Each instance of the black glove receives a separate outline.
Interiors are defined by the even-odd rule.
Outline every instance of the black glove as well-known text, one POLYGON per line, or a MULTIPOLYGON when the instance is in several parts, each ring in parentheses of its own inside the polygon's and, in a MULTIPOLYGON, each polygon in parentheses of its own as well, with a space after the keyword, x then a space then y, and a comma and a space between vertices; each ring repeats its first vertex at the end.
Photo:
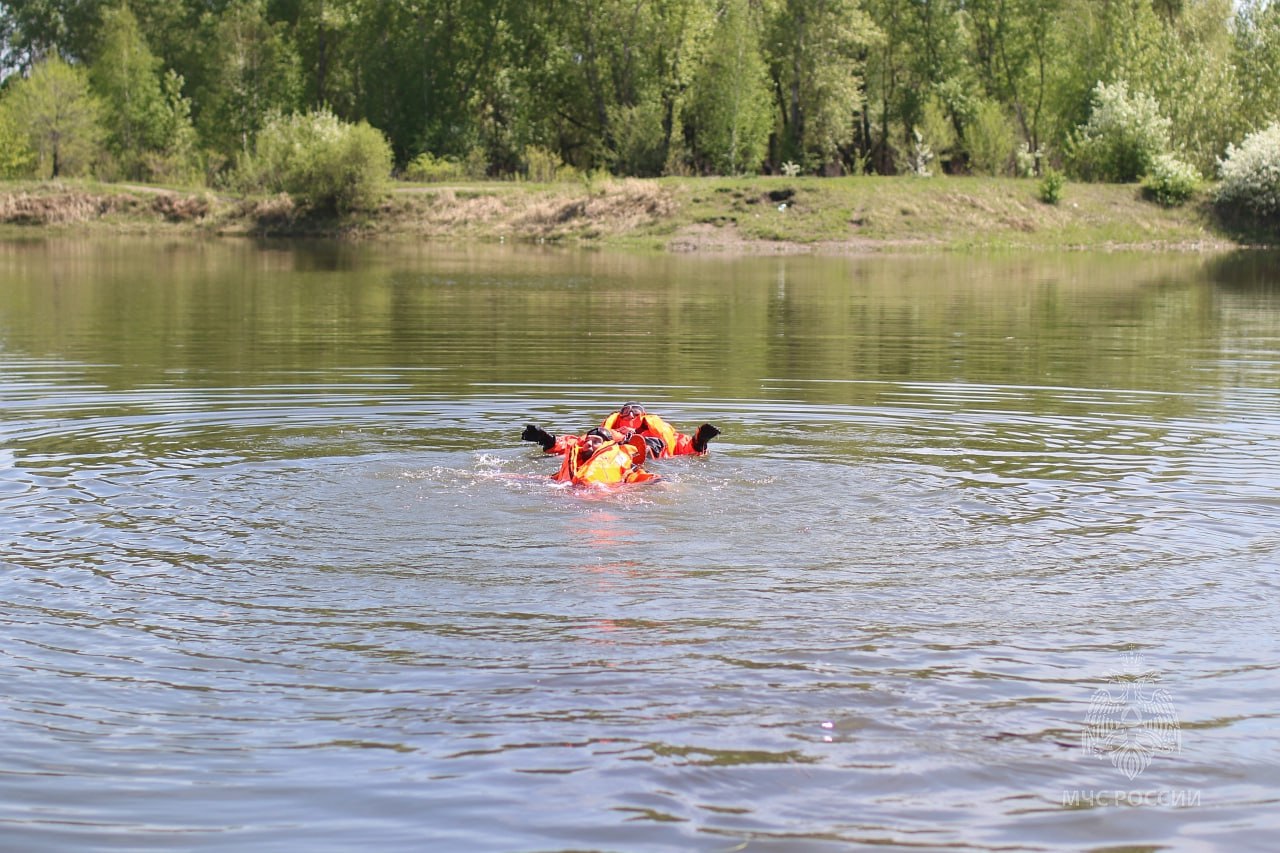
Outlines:
POLYGON ((648 448, 648 454, 653 457, 660 457, 665 447, 665 442, 660 437, 652 436, 645 436, 644 440, 648 448))
POLYGON ((721 434, 721 430, 707 422, 699 426, 692 439, 691 443, 693 450, 697 453, 702 453, 706 452, 708 443, 714 438, 721 434))
POLYGON ((525 426, 520 438, 525 441, 536 442, 540 444, 544 452, 549 452, 555 444, 555 437, 538 426, 533 424, 529 424, 525 426))

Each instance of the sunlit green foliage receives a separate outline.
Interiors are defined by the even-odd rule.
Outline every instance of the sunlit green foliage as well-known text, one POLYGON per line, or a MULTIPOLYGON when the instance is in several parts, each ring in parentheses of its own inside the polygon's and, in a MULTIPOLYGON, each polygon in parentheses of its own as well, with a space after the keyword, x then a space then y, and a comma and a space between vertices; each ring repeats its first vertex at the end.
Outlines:
POLYGON ((442 182, 463 179, 465 175, 464 166, 454 157, 437 157, 428 152, 424 152, 413 159, 404 169, 404 178, 409 181, 420 182, 442 182))
POLYGON ((286 192, 299 203, 318 211, 344 213, 373 207, 384 196, 392 164, 391 150, 383 135, 366 123, 350 124, 343 122, 326 109, 311 113, 272 116, 258 134, 252 154, 243 157, 239 170, 240 186, 245 189, 266 192, 286 192))
MULTIPOLYGON (((90 72, 90 81, 101 102, 112 107, 102 112, 106 132, 105 144, 113 159, 114 172, 129 180, 188 180, 199 172, 194 159, 195 136, 190 117, 190 104, 181 92, 182 80, 174 71, 162 74, 158 60, 152 54, 133 14, 125 7, 105 10, 100 44, 90 72)), ((110 177, 108 171, 100 167, 99 176, 110 177)))
POLYGON ((36 162, 36 156, 30 145, 28 136, 24 129, 24 123, 20 118, 13 115, 9 105, 12 101, 0 99, 0 177, 9 178, 28 177, 33 173, 36 162))
POLYGON ((1241 96, 1236 118, 1247 129, 1260 129, 1280 118, 1280 5, 1269 0, 1241 0, 1231 32, 1234 36, 1230 67, 1234 69, 1241 96))
POLYGON ((838 160, 841 150, 851 144, 855 129, 855 115, 863 82, 860 58, 874 37, 874 25, 855 0, 778 0, 771 4, 765 30, 765 53, 773 86, 779 124, 774 153, 775 159, 797 161, 813 172, 838 160))
POLYGON ((685 121, 692 132, 695 160, 713 172, 730 175, 757 172, 767 152, 768 136, 772 126, 771 102, 766 69, 759 51, 759 27, 746 0, 728 0, 721 9, 703 62, 694 76, 685 121))
POLYGON ((541 146, 527 145, 523 153, 524 175, 529 181, 539 183, 550 183, 558 181, 568 181, 577 179, 580 175, 575 168, 562 162, 557 154, 541 146))
POLYGON ((1061 200, 1065 186, 1065 175, 1052 168, 1047 168, 1038 184, 1038 195, 1041 201, 1053 205, 1058 204, 1061 200))
POLYGON ((72 177, 88 173, 101 151, 102 127, 100 121, 102 110, 90 87, 87 74, 80 68, 72 66, 54 55, 38 63, 27 78, 17 82, 6 95, 6 108, 25 125, 29 148, 36 156, 36 174, 46 177, 72 177))
POLYGON ((991 175, 1002 175, 1008 173, 1014 160, 1019 138, 1016 128, 1007 116, 1001 105, 992 100, 983 99, 974 110, 972 117, 965 126, 965 146, 968 152, 971 170, 976 174, 991 175))
POLYGON ((92 69, 110 156, 80 158, 99 176, 172 181, 201 165, 214 181, 249 150, 269 114, 326 109, 349 124, 364 120, 384 134, 404 175, 423 152, 460 165, 468 176, 513 177, 527 170, 523 152, 535 145, 584 173, 604 168, 618 175, 777 172, 790 162, 806 173, 919 171, 921 145, 935 153, 934 173, 1026 173, 1017 152, 1041 153, 1041 163, 1112 179, 1139 178, 1154 150, 1140 145, 1137 166, 1107 147, 1117 134, 1100 132, 1097 87, 1126 86, 1129 100, 1167 120, 1162 148, 1207 175, 1230 144, 1280 118, 1280 2, 1261 0, 566 0, 534 3, 482 0, 14 0, 0 4, 0 64, 12 89, 46 59, 92 69))
POLYGON ((299 69, 296 53, 283 27, 268 20, 265 0, 235 0, 218 16, 207 12, 202 20, 204 82, 197 96, 201 104, 197 124, 205 144, 221 156, 229 159, 252 148, 254 138, 268 115, 294 108, 297 104, 299 69))

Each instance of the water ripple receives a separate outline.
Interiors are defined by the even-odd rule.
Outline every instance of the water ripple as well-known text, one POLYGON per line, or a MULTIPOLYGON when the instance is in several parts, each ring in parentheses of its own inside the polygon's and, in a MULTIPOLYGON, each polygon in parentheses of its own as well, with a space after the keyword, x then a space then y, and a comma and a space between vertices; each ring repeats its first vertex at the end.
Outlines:
POLYGON ((483 377, 461 383, 451 368, 351 365, 262 371, 176 369, 161 381, 129 382, 120 364, 0 354, 0 624, 5 632, 0 722, 13 736, 0 765, 0 832, 13 849, 293 849, 302 839, 309 850, 594 848, 838 850, 860 845, 1075 850, 1130 840, 1176 846, 1192 836, 1223 847, 1263 848, 1276 831, 1277 582, 1280 407, 1275 359, 1243 343, 1197 362, 1214 380, 1191 392, 1038 381, 806 380, 763 371, 739 388, 483 377), (709 457, 657 460, 662 483, 618 492, 583 492, 549 482, 557 462, 517 439, 524 422, 575 431, 633 395, 686 428, 710 420, 725 430, 709 457), (1176 706, 1182 749, 1157 755, 1135 781, 1082 741, 1098 688, 1134 682, 1137 652, 1176 706), (1080 792, 1194 793, 1198 807, 1080 801, 1080 792))

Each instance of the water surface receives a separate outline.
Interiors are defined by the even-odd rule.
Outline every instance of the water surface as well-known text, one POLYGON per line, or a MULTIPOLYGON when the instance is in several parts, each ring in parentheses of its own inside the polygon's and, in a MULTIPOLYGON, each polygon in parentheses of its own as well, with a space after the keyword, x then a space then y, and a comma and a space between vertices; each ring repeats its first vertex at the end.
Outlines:
POLYGON ((61 240, 0 244, 0 666, 1 673, 0 848, 18 850, 838 850, 854 845, 966 849, 1269 848, 1280 830, 1280 660, 1276 568, 1280 561, 1280 291, 1273 258, 1117 255, 825 259, 632 256, 523 249, 61 240), (578 432, 632 397, 687 431, 708 420, 724 429, 710 456, 654 462, 664 482, 614 493, 575 492, 547 481, 557 462, 517 439, 524 423, 578 432))

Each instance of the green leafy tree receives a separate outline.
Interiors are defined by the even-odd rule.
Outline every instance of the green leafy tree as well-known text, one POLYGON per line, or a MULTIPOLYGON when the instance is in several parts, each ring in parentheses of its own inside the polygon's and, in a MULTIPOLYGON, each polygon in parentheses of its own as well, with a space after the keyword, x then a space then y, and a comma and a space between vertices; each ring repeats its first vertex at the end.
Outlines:
POLYGON ((919 146, 921 151, 927 147, 930 160, 935 159, 946 168, 955 161, 960 153, 958 144, 960 140, 953 121, 948 114, 948 110, 941 98, 936 95, 926 100, 916 128, 919 138, 918 142, 913 137, 913 142, 919 146))
POLYGON ((656 88, 651 88, 643 96, 639 103, 628 106, 610 105, 609 110, 609 124, 613 138, 612 153, 610 164, 613 172, 617 174, 649 177, 661 174, 666 163, 667 141, 663 126, 663 112, 656 88))
POLYGON ((780 130, 774 159, 802 162, 815 169, 838 159, 841 147, 852 142, 856 112, 861 102, 862 56, 875 31, 873 23, 854 0, 777 0, 770 10, 766 31, 769 72, 774 89, 780 130))
POLYGON ((1100 82, 1109 83, 1122 80, 1135 91, 1151 94, 1161 73, 1161 22, 1149 0, 1065 0, 1056 19, 1052 59, 1046 96, 1053 119, 1051 145, 1064 146, 1077 128, 1087 122, 1094 106, 1095 87, 1100 82))
POLYGON ((891 0, 864 0, 866 9, 876 25, 878 34, 867 53, 867 113, 862 125, 862 153, 883 174, 904 170, 920 173, 922 145, 946 144, 949 138, 963 136, 964 127, 981 92, 966 57, 966 27, 962 26, 961 5, 955 0, 920 0, 908 4, 891 0), (952 129, 944 132, 936 120, 938 107, 952 129))
POLYGON ((759 27, 746 0, 727 0, 722 9, 703 63, 694 76, 688 111, 695 147, 695 156, 721 175, 757 171, 767 153, 768 139, 772 126, 772 103, 766 66, 760 51, 759 27))
POLYGON ((912 89, 906 82, 908 62, 905 57, 908 52, 908 7, 893 0, 866 0, 866 7, 876 26, 876 34, 867 52, 866 77, 860 133, 862 158, 881 174, 892 174, 896 169, 893 138, 902 127, 902 92, 912 89))
POLYGON ((148 154, 147 169, 154 179, 174 181, 180 183, 202 183, 201 166, 198 148, 198 139, 191 114, 191 101, 183 95, 183 78, 170 69, 160 82, 165 103, 160 135, 164 145, 148 154))
POLYGON ((0 4, 0 31, 4 34, 2 59, 4 68, 28 72, 44 58, 55 54, 81 60, 88 56, 97 37, 97 28, 101 10, 108 0, 10 0, 0 4))
POLYGON ((1159 66, 1149 91, 1160 106, 1161 112, 1170 119, 1170 146, 1199 171, 1211 173, 1228 143, 1240 137, 1251 128, 1242 118, 1242 91, 1239 77, 1233 64, 1232 40, 1225 23, 1231 19, 1231 0, 1197 0, 1162 9, 1159 66))
POLYGON ((717 0, 665 0, 662 13, 658 19, 654 43, 654 59, 661 102, 666 164, 667 171, 680 171, 686 164, 685 158, 688 153, 684 140, 683 114, 694 76, 703 64, 705 48, 711 37, 716 20, 717 0))
POLYGON ((521 94, 519 133, 530 143, 557 149, 566 161, 583 170, 607 166, 621 172, 649 174, 681 160, 682 117, 689 93, 689 86, 714 21, 712 0, 655 0, 641 4, 630 0, 568 0, 560 4, 524 4, 512 23, 514 84, 521 94))
POLYGON ((7 98, 0 100, 0 177, 9 178, 25 177, 32 174, 36 163, 36 156, 30 145, 23 121, 13 115, 10 107, 11 99, 7 98))
POLYGON ((145 180, 191 175, 194 171, 190 163, 193 145, 189 103, 181 95, 181 78, 173 73, 161 75, 158 61, 151 52, 134 16, 127 6, 105 11, 101 44, 90 72, 90 79, 96 93, 107 108, 103 114, 106 136, 105 142, 123 176, 130 179, 145 180))
POLYGON ((300 62, 302 102, 315 109, 326 105, 340 115, 358 113, 357 91, 359 87, 359 72, 353 51, 361 11, 358 0, 289 0, 276 3, 271 4, 286 24, 300 62))
POLYGON ((466 157, 479 145, 488 83, 500 76, 500 57, 509 37, 509 27, 503 16, 508 5, 502 0, 409 0, 393 3, 376 0, 357 0, 348 37, 359 80, 350 119, 363 118, 386 133, 400 163, 425 150, 437 156, 466 157))
POLYGON ((1280 5, 1268 0, 1246 0, 1240 3, 1233 27, 1232 64, 1239 87, 1240 99, 1237 114, 1239 123, 1246 129, 1261 129, 1280 117, 1280 5))
POLYGON ((970 0, 966 5, 967 19, 972 35, 969 47, 975 67, 986 95, 1010 109, 1028 149, 1032 151, 1039 150, 1045 141, 1053 67, 1063 47, 1057 41, 1071 42, 1068 31, 1071 24, 1063 15, 1064 0, 970 0))
POLYGON ((267 116, 274 112, 291 110, 296 106, 299 87, 299 67, 296 54, 284 34, 284 27, 273 23, 267 17, 265 0, 234 0, 221 14, 206 13, 202 28, 205 46, 201 87, 195 97, 201 105, 196 124, 205 143, 227 159, 248 150, 267 116))
POLYGON ((100 105, 90 89, 87 73, 83 69, 70 65, 55 55, 36 64, 27 78, 18 82, 6 98, 14 116, 21 116, 25 125, 30 149, 36 153, 36 174, 47 177, 79 176, 87 173, 101 150, 100 105))

